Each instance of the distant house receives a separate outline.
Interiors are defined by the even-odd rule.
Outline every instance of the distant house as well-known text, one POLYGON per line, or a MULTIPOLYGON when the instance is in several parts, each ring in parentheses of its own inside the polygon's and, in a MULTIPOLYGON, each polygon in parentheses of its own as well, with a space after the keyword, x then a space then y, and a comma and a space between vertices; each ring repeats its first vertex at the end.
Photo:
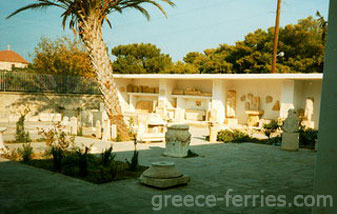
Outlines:
POLYGON ((10 71, 14 68, 24 68, 28 66, 29 62, 22 57, 17 53, 13 51, 9 50, 2 50, 4 51, 0 51, 0 70, 6 70, 10 71))

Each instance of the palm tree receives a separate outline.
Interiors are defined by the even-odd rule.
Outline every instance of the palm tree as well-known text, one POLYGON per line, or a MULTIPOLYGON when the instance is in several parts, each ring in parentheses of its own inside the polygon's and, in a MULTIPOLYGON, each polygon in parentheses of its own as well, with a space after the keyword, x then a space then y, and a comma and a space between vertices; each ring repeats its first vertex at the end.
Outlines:
POLYGON ((96 78, 99 84, 106 110, 112 123, 117 125, 119 134, 121 138, 126 139, 128 138, 128 129, 123 117, 118 97, 116 84, 113 78, 113 71, 112 64, 107 51, 107 48, 103 40, 102 33, 102 27, 105 21, 111 29, 111 25, 108 15, 114 12, 122 13, 125 9, 130 8, 136 9, 144 15, 149 21, 150 17, 149 12, 142 6, 145 4, 149 4, 158 8, 166 17, 166 13, 158 1, 164 2, 171 6, 175 6, 172 0, 31 0, 35 2, 15 11, 6 18, 9 18, 23 11, 30 9, 42 9, 50 7, 56 7, 60 8, 64 11, 61 15, 63 28, 65 28, 68 23, 70 29, 74 30, 79 35, 87 50, 91 59, 91 62, 96 74, 96 78))
POLYGON ((318 17, 317 21, 318 20, 320 28, 322 29, 322 37, 323 45, 325 45, 326 41, 327 29, 328 23, 325 19, 320 13, 318 10, 316 13, 317 18, 318 17))

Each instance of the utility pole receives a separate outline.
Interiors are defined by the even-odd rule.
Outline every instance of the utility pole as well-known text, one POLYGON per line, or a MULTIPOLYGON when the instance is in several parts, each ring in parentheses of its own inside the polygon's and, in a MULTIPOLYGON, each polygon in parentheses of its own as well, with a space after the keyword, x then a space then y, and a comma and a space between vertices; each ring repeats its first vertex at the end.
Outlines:
POLYGON ((276 73, 276 67, 277 55, 278 47, 279 35, 280 19, 281 1, 282 0, 278 0, 277 10, 276 19, 275 29, 274 38, 274 49, 273 56, 272 69, 272 73, 276 73))

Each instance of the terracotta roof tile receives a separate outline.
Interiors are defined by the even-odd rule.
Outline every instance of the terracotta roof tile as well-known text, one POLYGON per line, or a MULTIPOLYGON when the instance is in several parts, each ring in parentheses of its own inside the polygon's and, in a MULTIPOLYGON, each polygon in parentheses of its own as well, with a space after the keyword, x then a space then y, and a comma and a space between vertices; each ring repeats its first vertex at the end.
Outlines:
POLYGON ((0 51, 0 62, 14 62, 26 64, 29 64, 29 62, 27 61, 17 53, 13 51, 9 50, 2 50, 4 51, 0 51))

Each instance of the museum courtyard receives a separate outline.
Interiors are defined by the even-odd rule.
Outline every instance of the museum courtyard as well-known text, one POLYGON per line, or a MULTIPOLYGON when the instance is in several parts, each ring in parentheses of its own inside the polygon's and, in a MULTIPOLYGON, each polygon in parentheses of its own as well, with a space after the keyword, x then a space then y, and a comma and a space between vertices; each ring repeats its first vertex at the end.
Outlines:
MULTIPOLYGON (((287 203, 291 203, 296 195, 307 195, 312 194, 316 154, 313 150, 301 149, 297 152, 282 151, 279 146, 254 144, 249 142, 237 144, 231 143, 210 143, 203 138, 209 133, 207 128, 197 127, 192 126, 190 131, 192 136, 190 149, 200 156, 188 158, 173 158, 162 156, 165 148, 165 143, 137 144, 140 164, 148 166, 153 162, 162 161, 175 161, 176 167, 192 178, 188 185, 166 190, 158 190, 154 188, 141 185, 137 178, 101 184, 94 184, 53 172, 2 159, 0 165, 0 189, 1 213, 116 213, 150 213, 160 208, 161 213, 172 213, 179 209, 179 213, 255 213, 259 214, 266 213, 310 213, 310 207, 263 207, 259 205, 254 207, 250 199, 247 207, 237 207, 232 204, 227 207, 225 201, 218 200, 215 204, 190 207, 174 207, 171 202, 160 205, 158 197, 168 195, 191 195, 195 197, 199 195, 221 197, 223 198, 227 190, 232 189, 231 195, 286 195, 287 203)), ((118 160, 131 159, 134 148, 133 142, 113 142, 113 150, 118 160)), ((98 150, 109 147, 110 143, 99 140, 81 137, 76 137, 76 144, 89 145, 93 143, 98 150)), ((31 143, 36 150, 44 150, 45 143, 31 143)), ((5 144, 11 149, 22 146, 18 144, 5 144)), ((260 199, 256 203, 262 203, 260 199)))

